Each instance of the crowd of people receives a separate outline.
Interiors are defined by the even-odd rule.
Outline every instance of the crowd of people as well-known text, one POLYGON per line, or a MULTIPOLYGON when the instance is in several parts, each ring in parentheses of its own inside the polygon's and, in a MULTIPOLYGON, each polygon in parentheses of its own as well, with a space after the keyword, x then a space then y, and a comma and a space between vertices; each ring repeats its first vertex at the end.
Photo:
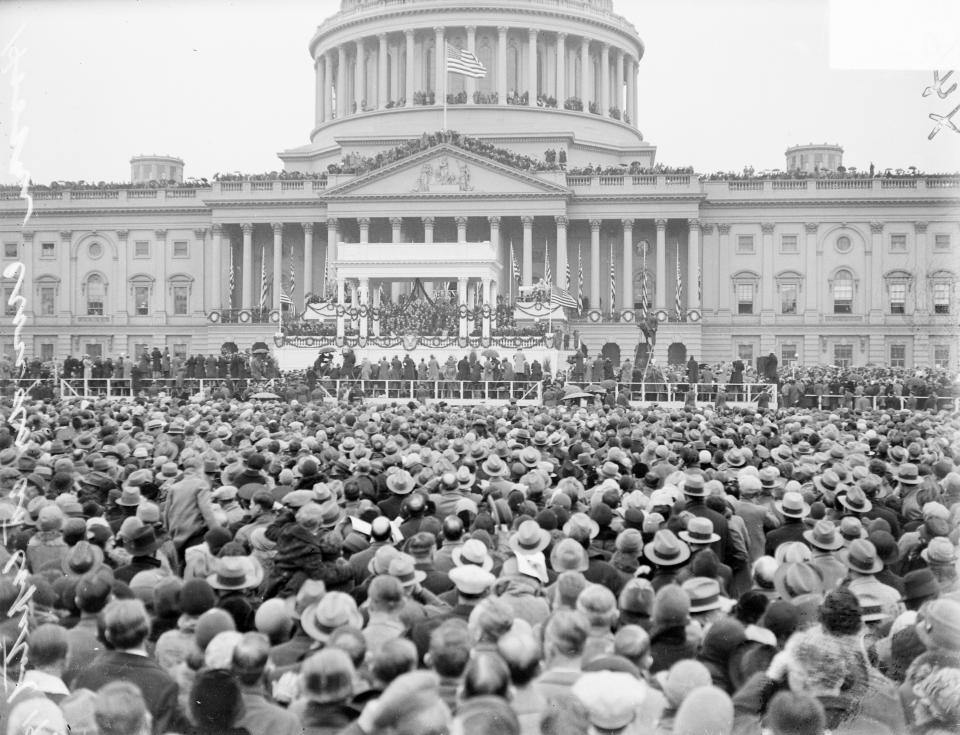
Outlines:
POLYGON ((794 408, 777 410, 598 406, 429 406, 403 401, 360 404, 266 401, 222 395, 190 401, 169 397, 78 403, 35 402, 0 428, 1 632, 7 654, 0 732, 103 735, 344 733, 348 735, 650 733, 683 735, 893 733, 940 735, 960 729, 960 447, 957 416, 946 412, 794 408))

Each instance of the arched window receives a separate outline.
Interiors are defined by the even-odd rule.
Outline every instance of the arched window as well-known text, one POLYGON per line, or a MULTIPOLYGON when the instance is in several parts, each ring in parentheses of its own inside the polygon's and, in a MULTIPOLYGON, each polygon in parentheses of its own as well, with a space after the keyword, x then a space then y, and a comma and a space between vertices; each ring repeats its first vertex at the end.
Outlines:
POLYGON ((90 316, 104 316, 106 293, 106 284, 102 276, 98 274, 91 274, 88 278, 85 285, 86 307, 86 313, 90 316))
POLYGON ((852 273, 849 270, 841 269, 836 274, 833 280, 832 287, 834 309, 833 314, 851 314, 853 311, 853 302, 854 282, 852 273))

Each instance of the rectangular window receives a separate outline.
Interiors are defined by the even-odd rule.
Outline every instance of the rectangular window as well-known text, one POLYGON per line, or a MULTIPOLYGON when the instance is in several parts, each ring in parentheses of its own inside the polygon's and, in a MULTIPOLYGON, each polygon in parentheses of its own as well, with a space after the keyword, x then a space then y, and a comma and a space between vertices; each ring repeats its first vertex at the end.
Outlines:
POLYGON ((950 349, 948 344, 934 344, 934 363, 935 367, 943 369, 949 369, 950 365, 950 349))
POLYGON ((737 358, 747 364, 752 364, 754 357, 754 345, 751 343, 739 343, 737 346, 737 358))
POLYGON ((3 294, 4 314, 7 316, 14 316, 17 312, 17 307, 9 303, 14 291, 14 287, 4 287, 3 294))
POLYGON ((139 316, 145 316, 149 314, 149 287, 145 286, 136 286, 134 290, 135 314, 139 316))
POLYGON ((55 302, 55 295, 56 291, 54 287, 40 287, 40 314, 43 316, 54 316, 56 307, 55 302))
POLYGON ((738 308, 737 314, 752 314, 754 297, 753 290, 753 285, 748 283, 741 283, 736 285, 736 292, 738 308))
POLYGON ((902 368, 906 367, 906 344, 890 344, 890 355, 889 359, 891 367, 898 368, 902 368))
POLYGON ((17 259, 19 255, 19 247, 18 243, 14 242, 5 242, 4 245, 4 259, 17 259))
POLYGON ((781 345, 781 364, 785 366, 794 365, 797 361, 797 343, 785 343, 781 345))
POLYGON ((890 314, 905 314, 906 293, 907 289, 906 284, 902 283, 892 283, 890 286, 890 314))
POLYGON ((940 251, 950 251, 950 234, 946 233, 935 234, 935 250, 940 251))
POLYGON ((185 358, 187 354, 187 343, 174 343, 172 346, 172 352, 175 357, 185 358))
POLYGON ((188 312, 188 287, 184 286, 177 286, 173 288, 174 306, 174 315, 186 315, 188 312))
POLYGON ((754 247, 754 237, 751 235, 739 235, 737 241, 737 254, 752 254, 755 252, 754 247))
POLYGON ((838 344, 834 346, 834 365, 841 368, 848 368, 852 366, 853 358, 853 346, 849 344, 838 344))
POLYGON ((891 234, 890 247, 890 252, 906 252, 907 248, 906 239, 906 234, 891 234))
POLYGON ((835 281, 833 290, 834 302, 834 314, 852 314, 853 284, 851 280, 843 279, 835 281))
POLYGON ((939 314, 950 314, 950 284, 945 282, 941 283, 935 283, 933 287, 934 313, 939 314))
POLYGON ((781 253, 788 254, 798 253, 798 236, 794 234, 781 236, 781 253))
POLYGON ((178 258, 185 258, 189 257, 188 241, 174 241, 173 246, 173 257, 178 258))
POLYGON ((796 314, 798 306, 798 286, 795 284, 783 284, 781 287, 781 314, 796 314))
POLYGON ((42 242, 41 245, 41 250, 40 257, 43 259, 53 259, 55 256, 55 242, 42 242))
POLYGON ((134 257, 139 258, 148 258, 150 255, 150 245, 149 241, 136 241, 135 246, 134 257))
POLYGON ((40 357, 41 361, 46 362, 52 361, 54 358, 54 343, 40 343, 40 357))

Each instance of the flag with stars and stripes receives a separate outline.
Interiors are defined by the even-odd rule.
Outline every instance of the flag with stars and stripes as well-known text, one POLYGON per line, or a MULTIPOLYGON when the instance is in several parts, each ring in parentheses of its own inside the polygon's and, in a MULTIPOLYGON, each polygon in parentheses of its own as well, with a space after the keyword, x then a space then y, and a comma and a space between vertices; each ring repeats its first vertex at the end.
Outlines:
POLYGON ((641 277, 641 312, 644 319, 648 318, 648 305, 649 297, 647 279, 646 259, 647 255, 648 245, 647 241, 641 241, 642 262, 641 277))
POLYGON ((447 59, 446 68, 447 72, 475 78, 482 78, 486 76, 486 69, 476 55, 465 49, 455 47, 447 43, 447 59))
POLYGON ((697 303, 702 305, 702 272, 699 264, 698 263, 697 276, 697 303))
POLYGON ((679 250, 679 246, 676 255, 676 288, 675 309, 679 319, 682 315, 682 307, 683 287, 682 276, 680 268, 679 250))
POLYGON ((544 280, 548 287, 552 284, 552 275, 550 263, 549 252, 548 246, 545 255, 544 276, 544 280))
POLYGON ((581 314, 583 310, 583 284, 584 280, 582 254, 580 241, 578 244, 578 276, 577 299, 577 306, 578 314, 581 314))
POLYGON ((565 263, 564 286, 564 290, 569 292, 571 287, 571 276, 569 260, 565 263))
POLYGON ((234 296, 236 281, 234 258, 234 251, 231 243, 229 254, 229 267, 228 290, 228 295, 230 307, 232 308, 234 300, 234 296))
POLYGON ((521 284, 522 278, 520 269, 515 252, 513 243, 511 240, 510 247, 510 252, 512 276, 517 283, 518 287, 521 284))
POLYGON ((293 299, 294 297, 296 282, 296 270, 294 260, 294 250, 292 245, 289 252, 289 283, 288 296, 289 300, 288 303, 294 303, 293 299))
POLYGON ((613 250, 613 243, 611 239, 609 249, 610 281, 610 310, 612 314, 616 309, 616 271, 613 250))
POLYGON ((269 287, 265 265, 266 265, 265 258, 265 247, 262 245, 261 252, 261 279, 260 302, 260 309, 263 310, 266 304, 269 287))

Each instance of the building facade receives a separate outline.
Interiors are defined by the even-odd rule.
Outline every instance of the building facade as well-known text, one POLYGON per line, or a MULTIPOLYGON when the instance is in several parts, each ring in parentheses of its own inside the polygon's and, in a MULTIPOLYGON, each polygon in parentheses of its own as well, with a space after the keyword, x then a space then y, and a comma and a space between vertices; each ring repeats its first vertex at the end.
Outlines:
MULTIPOLYGON (((489 242, 503 266, 495 283, 459 283, 486 299, 514 296, 513 262, 525 286, 545 277, 583 297, 584 309, 569 321, 590 349, 630 355, 642 338, 635 322, 644 307, 658 316, 657 359, 750 360, 774 352, 784 363, 958 367, 958 253, 960 249, 960 176, 869 176, 823 170, 840 166, 840 146, 823 146, 836 160, 804 174, 800 147, 788 151, 787 166, 801 170, 779 175, 712 176, 661 166, 640 131, 636 75, 645 49, 634 27, 613 11, 611 0, 527 1, 462 4, 434 0, 342 1, 341 11, 319 26, 309 45, 316 73, 314 125, 308 145, 282 151, 283 176, 238 176, 201 186, 182 182, 182 161, 168 157, 139 157, 131 162, 131 184, 90 187, 33 187, 34 213, 24 230, 25 203, 14 187, 0 191, 0 236, 5 264, 23 262, 27 354, 51 360, 79 354, 133 354, 156 345, 183 352, 212 352, 224 341, 253 342, 275 334, 287 302, 299 307, 311 294, 349 294, 361 284, 337 276, 337 243, 417 243, 432 249, 451 243, 489 242), (446 45, 472 50, 488 70, 482 80, 444 74, 446 45), (164 165, 177 174, 162 182, 144 180, 164 165)), ((384 273, 362 284, 370 303, 410 292, 412 285, 384 273)), ((12 353, 10 329, 0 333, 0 350, 12 353)))

